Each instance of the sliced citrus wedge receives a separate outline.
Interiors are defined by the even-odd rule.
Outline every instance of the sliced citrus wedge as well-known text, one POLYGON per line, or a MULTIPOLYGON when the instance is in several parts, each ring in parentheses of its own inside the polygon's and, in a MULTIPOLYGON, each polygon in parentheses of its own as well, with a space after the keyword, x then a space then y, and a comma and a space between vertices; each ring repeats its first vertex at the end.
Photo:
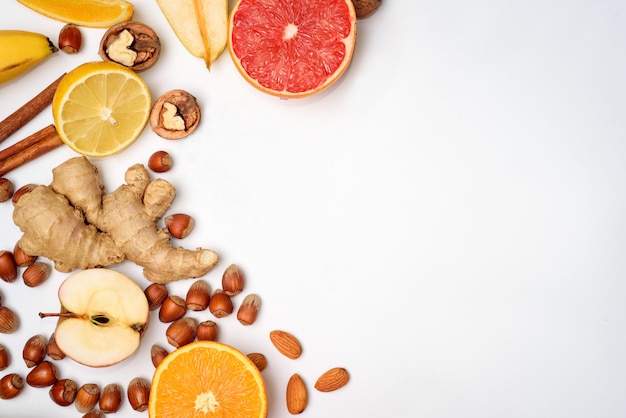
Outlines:
POLYGON ((104 157, 116 154, 127 147, 137 139, 147 123, 151 108, 151 97, 147 86, 137 73, 119 64, 108 62, 90 62, 78 66, 64 77, 58 87, 52 103, 53 118, 59 135, 63 142, 75 151, 83 155, 93 157, 104 157))
POLYGON ((185 345, 171 352, 158 366, 153 376, 149 401, 149 418, 203 417, 224 418, 265 418, 267 414, 267 397, 264 382, 260 371, 248 357, 229 345, 212 341, 201 340, 185 345))
POLYGON ((18 0, 18 2, 31 9, 47 17, 64 22, 87 27, 109 27, 117 23, 129 20, 133 15, 133 5, 127 1, 122 0, 18 0))

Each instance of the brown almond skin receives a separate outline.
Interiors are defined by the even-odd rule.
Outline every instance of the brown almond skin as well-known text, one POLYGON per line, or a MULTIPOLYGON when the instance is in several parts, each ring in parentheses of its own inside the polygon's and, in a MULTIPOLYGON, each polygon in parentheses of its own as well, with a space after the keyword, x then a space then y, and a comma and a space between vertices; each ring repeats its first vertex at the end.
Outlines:
POLYGON ((303 412, 307 405, 308 401, 308 397, 305 383, 297 373, 291 376, 288 382, 286 390, 286 402, 288 411, 292 414, 299 414, 303 412))
POLYGON ((349 375, 346 369, 341 367, 337 367, 329 370, 322 374, 317 380, 314 386, 318 391, 325 392, 330 392, 338 389, 344 386, 348 383, 349 379, 349 375))
POLYGON ((255 365, 261 372, 267 367, 268 361, 267 363, 267 358, 261 353, 249 353, 247 356, 255 365))
POLYGON ((291 334, 285 331, 277 330, 270 332, 270 340, 280 353, 291 359, 295 359, 299 358, 302 353, 302 348, 300 342, 291 334))

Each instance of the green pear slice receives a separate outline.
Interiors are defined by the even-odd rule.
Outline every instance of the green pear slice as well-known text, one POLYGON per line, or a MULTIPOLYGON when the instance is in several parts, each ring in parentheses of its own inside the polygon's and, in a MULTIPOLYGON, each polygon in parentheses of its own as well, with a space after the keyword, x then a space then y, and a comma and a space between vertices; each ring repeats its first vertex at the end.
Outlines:
POLYGON ((99 268, 84 270, 69 277, 59 287, 58 296, 62 306, 62 310, 55 332, 55 339, 61 351, 77 362, 92 367, 102 367, 118 363, 132 355, 139 347, 142 335, 148 324, 149 314, 148 302, 142 289, 126 275, 110 269, 99 268))
POLYGON ((227 44, 228 34, 228 0, 157 0, 159 7, 179 40, 192 55, 204 59, 208 69, 224 50, 227 44))

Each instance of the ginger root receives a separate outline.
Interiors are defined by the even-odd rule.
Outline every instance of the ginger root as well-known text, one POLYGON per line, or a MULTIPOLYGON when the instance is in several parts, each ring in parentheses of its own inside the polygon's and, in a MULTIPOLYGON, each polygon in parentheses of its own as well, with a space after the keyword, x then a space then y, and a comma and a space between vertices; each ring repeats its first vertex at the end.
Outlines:
POLYGON ((20 244, 28 254, 44 256, 53 260, 57 269, 61 271, 70 271, 75 268, 101 267, 119 263, 126 259, 143 267, 144 276, 150 281, 161 283, 202 276, 212 269, 218 262, 218 256, 214 251, 206 249, 187 250, 181 247, 175 248, 170 243, 170 236, 165 228, 159 229, 157 223, 170 206, 175 195, 175 187, 163 179, 151 180, 148 172, 142 164, 136 164, 128 169, 125 176, 126 183, 111 193, 105 193, 96 167, 85 157, 75 157, 54 168, 51 186, 38 186, 35 190, 21 197, 15 204, 13 219, 23 232, 20 244), (82 224, 90 233, 80 231, 76 224, 82 224), (80 246, 77 242, 77 237, 85 235, 80 246))

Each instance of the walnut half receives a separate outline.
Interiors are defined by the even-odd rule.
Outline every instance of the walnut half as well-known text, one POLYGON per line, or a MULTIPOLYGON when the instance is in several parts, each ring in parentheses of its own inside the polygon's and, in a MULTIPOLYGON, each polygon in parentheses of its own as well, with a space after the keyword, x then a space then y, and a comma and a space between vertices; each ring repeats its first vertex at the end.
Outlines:
POLYGON ((145 70, 151 67, 157 60, 160 54, 161 44, 157 35, 152 28, 142 23, 133 21, 119 23, 109 28, 104 34, 100 44, 99 54, 103 60, 121 64, 137 72, 145 70))
POLYGON ((153 131, 158 135, 166 139, 180 139, 185 137, 193 132, 199 124, 201 115, 199 106, 195 97, 186 91, 178 89, 169 91, 160 96, 152 107, 150 118, 150 124, 153 131))

